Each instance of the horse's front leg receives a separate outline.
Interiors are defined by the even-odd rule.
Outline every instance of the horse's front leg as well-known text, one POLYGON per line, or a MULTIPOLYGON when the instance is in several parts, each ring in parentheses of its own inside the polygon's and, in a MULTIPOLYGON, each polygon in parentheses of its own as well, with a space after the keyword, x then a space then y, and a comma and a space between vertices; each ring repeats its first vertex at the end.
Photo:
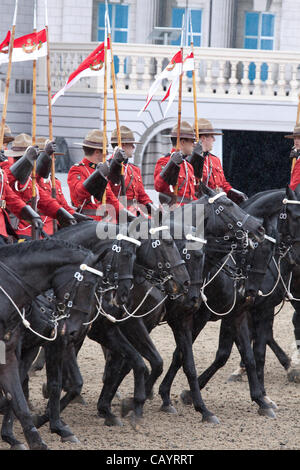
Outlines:
POLYGON ((124 333, 126 337, 139 353, 150 363, 151 367, 150 375, 148 373, 145 382, 145 389, 147 398, 151 397, 153 387, 156 382, 158 378, 162 373, 163 369, 163 361, 160 355, 151 339, 148 331, 142 319, 134 319, 134 321, 130 321, 126 322, 122 325, 121 329, 124 333))
MULTIPOLYGON (((162 399, 163 403, 161 407, 161 411, 173 414, 177 412, 172 403, 170 395, 171 393, 171 387, 174 380, 178 371, 182 365, 182 355, 178 346, 176 346, 173 356, 171 364, 163 380, 160 385, 159 389, 159 393, 162 399)), ((200 310, 193 314, 193 318, 192 341, 194 343, 199 334, 207 323, 208 316, 200 310)), ((182 398, 184 402, 188 401, 188 404, 192 404, 192 401, 189 390, 184 390, 182 393, 182 398)))
MULTIPOLYGON (((31 450, 46 450, 47 446, 40 436, 35 426, 23 392, 19 374, 18 362, 14 352, 10 352, 6 357, 7 363, 4 365, 0 365, 0 377, 1 387, 15 415, 20 422, 27 442, 31 450)), ((10 412, 6 415, 6 419, 9 420, 11 415, 10 412)))
POLYGON ((78 440, 68 426, 61 420, 60 413, 60 397, 62 389, 62 376, 63 360, 67 345, 67 336, 59 336, 55 342, 45 345, 46 372, 47 374, 47 388, 49 395, 49 399, 46 412, 44 415, 35 417, 35 421, 38 428, 49 421, 50 423, 50 429, 51 433, 57 433, 61 438, 62 442, 78 442, 78 440))
POLYGON ((201 413, 204 422, 219 423, 218 419, 212 412, 208 410, 202 398, 197 378, 197 374, 194 359, 192 345, 192 313, 189 316, 185 317, 178 315, 177 319, 169 323, 172 329, 176 343, 182 357, 182 362, 183 370, 187 378, 190 388, 191 397, 195 410, 201 413))
MULTIPOLYGON (((109 321, 105 320, 92 328, 88 335, 92 339, 100 343, 108 349, 109 349, 112 355, 112 361, 114 357, 125 358, 129 369, 133 368, 134 380, 134 396, 132 402, 132 408, 127 408, 128 412, 132 409, 134 411, 130 416, 130 422, 134 429, 138 429, 143 415, 143 407, 146 399, 145 390, 145 385, 144 376, 146 367, 142 357, 131 344, 116 325, 112 325, 109 321)), ((100 415, 105 415, 105 412, 110 411, 110 403, 117 387, 119 386, 119 374, 117 370, 113 377, 111 370, 107 367, 106 369, 105 380, 101 394, 98 403, 98 411, 100 415)), ((124 412, 124 416, 127 414, 124 412)))
MULTIPOLYGON (((248 320, 248 312, 246 311, 239 314, 235 319, 236 342, 244 364, 246 369, 250 391, 251 399, 259 405, 258 414, 274 418, 275 414, 272 409, 272 405, 265 398, 263 388, 258 378, 255 359, 252 347, 251 346, 251 339, 248 320)), ((263 360, 263 354, 262 359, 263 360)))

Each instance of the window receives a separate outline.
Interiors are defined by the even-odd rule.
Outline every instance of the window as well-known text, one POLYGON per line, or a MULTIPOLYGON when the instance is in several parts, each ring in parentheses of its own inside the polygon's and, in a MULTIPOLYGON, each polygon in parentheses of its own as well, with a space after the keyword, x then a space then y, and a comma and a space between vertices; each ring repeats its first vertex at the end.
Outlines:
MULTIPOLYGON (((188 31, 187 44, 190 45, 191 43, 191 34, 189 20, 191 14, 192 25, 194 46, 198 47, 201 46, 202 24, 202 10, 198 10, 187 8, 172 8, 172 27, 182 28, 182 18, 185 13, 185 23, 186 31, 188 31)), ((181 36, 176 40, 171 42, 174 45, 180 45, 181 41, 181 36)))
MULTIPOLYGON (((118 4, 108 5, 111 28, 111 36, 113 42, 126 43, 128 42, 128 5, 118 4)), ((105 24, 104 20, 105 14, 105 3, 99 3, 98 8, 98 36, 97 38, 99 42, 104 41, 105 29, 105 24)))
MULTIPOLYGON (((244 48, 247 49, 273 50, 274 48, 275 15, 270 13, 250 12, 246 12, 245 17, 245 25, 244 48)), ((262 64, 260 77, 264 82, 267 78, 268 72, 268 67, 266 63, 262 64)), ((249 79, 254 81, 255 75, 255 64, 251 62, 249 69, 249 79)))
MULTIPOLYGON (((127 43, 128 41, 128 12, 129 8, 128 5, 118 4, 109 4, 108 6, 111 29, 111 36, 112 42, 127 43)), ((98 3, 98 27, 97 38, 99 42, 103 42, 105 37, 105 3, 98 3)), ((119 71, 119 59, 115 55, 114 62, 115 69, 116 75, 119 71)), ((127 69, 127 58, 125 61, 125 72, 127 69)))

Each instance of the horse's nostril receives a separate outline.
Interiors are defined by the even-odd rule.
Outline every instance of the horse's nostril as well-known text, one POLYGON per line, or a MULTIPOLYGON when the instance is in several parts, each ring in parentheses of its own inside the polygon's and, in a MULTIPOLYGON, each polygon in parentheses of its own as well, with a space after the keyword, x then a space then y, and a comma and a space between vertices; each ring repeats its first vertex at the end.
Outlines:
POLYGON ((189 287, 190 286, 190 282, 191 281, 188 280, 184 281, 184 285, 185 287, 189 287))

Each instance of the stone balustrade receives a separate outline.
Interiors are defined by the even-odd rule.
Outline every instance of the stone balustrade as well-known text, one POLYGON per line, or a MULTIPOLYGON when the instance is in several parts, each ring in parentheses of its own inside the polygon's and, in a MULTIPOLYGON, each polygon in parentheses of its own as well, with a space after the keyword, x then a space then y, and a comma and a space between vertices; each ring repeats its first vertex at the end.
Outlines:
MULTIPOLYGON (((197 91, 199 97, 209 97, 216 96, 221 98, 228 96, 243 99, 296 100, 299 93, 300 67, 300 53, 280 51, 270 51, 222 48, 195 48, 196 77, 197 91)), ((178 49, 178 46, 167 46, 143 44, 113 44, 113 50, 115 57, 117 87, 119 93, 147 95, 148 90, 156 75, 160 73, 178 49)), ((79 43, 51 43, 51 67, 52 89, 54 93, 62 88, 69 76, 97 45, 96 43, 83 44, 79 43)), ((72 87, 72 91, 100 93, 103 89, 103 78, 83 78, 72 87)), ((42 91, 46 90, 46 65, 44 60, 38 60, 38 89, 42 91)), ((183 78, 183 95, 192 95, 192 78, 188 74, 183 78)), ((165 80, 157 93, 163 93, 166 89, 168 84, 165 80)), ((189 53, 189 48, 185 48, 184 54, 189 53)))

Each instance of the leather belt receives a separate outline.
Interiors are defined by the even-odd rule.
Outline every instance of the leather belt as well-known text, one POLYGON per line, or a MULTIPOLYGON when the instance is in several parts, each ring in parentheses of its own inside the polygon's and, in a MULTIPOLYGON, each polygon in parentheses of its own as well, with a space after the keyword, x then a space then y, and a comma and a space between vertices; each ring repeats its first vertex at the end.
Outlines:
POLYGON ((6 200, 0 200, 0 207, 1 209, 5 209, 6 207, 6 200))

